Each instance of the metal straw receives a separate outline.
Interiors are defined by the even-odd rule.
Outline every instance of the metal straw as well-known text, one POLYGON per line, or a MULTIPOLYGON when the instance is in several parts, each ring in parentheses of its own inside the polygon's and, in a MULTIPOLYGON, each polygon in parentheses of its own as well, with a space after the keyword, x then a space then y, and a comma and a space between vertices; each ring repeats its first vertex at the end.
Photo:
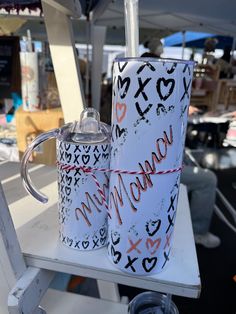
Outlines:
POLYGON ((138 11, 138 0, 124 0, 125 10, 125 26, 126 46, 126 57, 138 57, 139 36, 138 11))

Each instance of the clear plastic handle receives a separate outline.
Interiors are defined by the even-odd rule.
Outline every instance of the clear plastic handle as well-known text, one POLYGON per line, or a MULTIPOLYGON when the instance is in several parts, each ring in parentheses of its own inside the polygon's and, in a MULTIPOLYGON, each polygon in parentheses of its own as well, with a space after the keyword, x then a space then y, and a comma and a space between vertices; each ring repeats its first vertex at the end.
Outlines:
POLYGON ((60 129, 56 128, 58 129, 53 129, 38 136, 33 140, 27 148, 23 156, 21 163, 21 176, 23 183, 24 186, 28 193, 29 193, 35 198, 39 201, 43 203, 47 203, 48 201, 48 197, 42 193, 37 190, 34 186, 30 178, 28 171, 28 164, 29 158, 34 150, 38 146, 45 141, 53 138, 57 138, 60 132, 60 129))

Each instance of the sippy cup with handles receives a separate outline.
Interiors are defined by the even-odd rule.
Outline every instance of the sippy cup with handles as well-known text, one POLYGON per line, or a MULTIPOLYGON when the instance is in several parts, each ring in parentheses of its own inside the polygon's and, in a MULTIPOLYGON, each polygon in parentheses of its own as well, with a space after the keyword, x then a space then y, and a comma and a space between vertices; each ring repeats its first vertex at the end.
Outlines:
POLYGON ((43 203, 47 202, 48 198, 34 187, 29 176, 27 166, 29 158, 33 150, 44 141, 52 138, 56 138, 58 182, 59 235, 60 239, 67 247, 79 250, 91 250, 99 248, 106 245, 107 241, 107 203, 109 183, 109 175, 105 172, 101 171, 101 168, 109 169, 110 153, 110 144, 111 138, 109 126, 101 122, 99 113, 94 108, 86 108, 81 114, 80 122, 69 123, 60 128, 54 129, 38 136, 28 147, 23 156, 21 166, 21 176, 25 187, 28 192, 39 201, 43 203))

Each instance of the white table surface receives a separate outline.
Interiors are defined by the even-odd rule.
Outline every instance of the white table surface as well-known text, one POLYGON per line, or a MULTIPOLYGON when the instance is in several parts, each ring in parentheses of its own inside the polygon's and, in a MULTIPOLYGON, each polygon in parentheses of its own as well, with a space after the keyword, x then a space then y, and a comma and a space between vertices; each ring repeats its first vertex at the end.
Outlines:
POLYGON ((56 182, 56 172, 54 167, 50 167, 39 165, 32 166, 31 178, 42 191, 50 196, 48 205, 41 204, 35 200, 24 191, 19 176, 19 163, 2 163, 0 166, 0 176, 17 232, 21 247, 28 265, 72 274, 85 276, 142 288, 177 295, 194 298, 199 297, 201 286, 198 264, 193 236, 191 221, 186 188, 181 185, 178 205, 173 245, 170 261, 165 270, 158 274, 150 276, 132 276, 117 269, 111 264, 107 257, 105 248, 90 252, 80 252, 69 248, 60 243, 58 239, 57 199, 56 182))

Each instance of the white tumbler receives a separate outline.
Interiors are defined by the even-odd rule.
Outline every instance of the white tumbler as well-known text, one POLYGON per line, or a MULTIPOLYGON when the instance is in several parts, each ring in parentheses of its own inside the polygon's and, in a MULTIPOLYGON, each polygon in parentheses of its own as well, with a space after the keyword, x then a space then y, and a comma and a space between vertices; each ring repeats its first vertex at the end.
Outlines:
POLYGON ((188 111, 189 106, 194 62, 181 60, 146 58, 124 58, 115 60, 113 74, 112 130, 111 169, 116 171, 111 173, 109 195, 109 210, 111 217, 108 221, 108 255, 113 264, 123 271, 137 275, 147 275, 162 271, 171 259, 171 248, 178 197, 188 111))
POLYGON ((21 86, 23 105, 23 110, 32 112, 41 110, 41 102, 39 92, 39 79, 38 60, 38 56, 37 52, 20 52, 21 73, 22 83, 21 81, 21 86))

